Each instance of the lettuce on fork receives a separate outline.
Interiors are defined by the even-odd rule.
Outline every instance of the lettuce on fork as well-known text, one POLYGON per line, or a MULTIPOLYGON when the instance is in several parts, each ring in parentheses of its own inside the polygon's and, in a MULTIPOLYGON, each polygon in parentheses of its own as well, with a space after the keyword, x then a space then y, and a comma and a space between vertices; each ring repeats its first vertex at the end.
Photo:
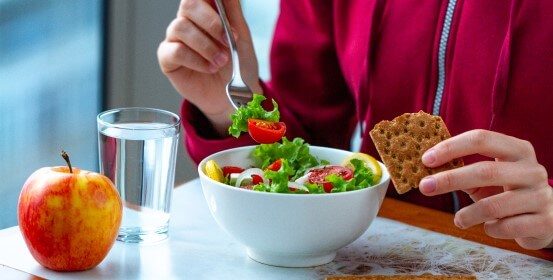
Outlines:
POLYGON ((280 113, 278 109, 278 105, 275 100, 272 100, 273 110, 267 111, 263 108, 261 104, 266 98, 262 95, 258 94, 254 94, 253 99, 244 106, 239 107, 231 116, 232 123, 228 130, 229 134, 237 138, 239 137, 242 132, 248 132, 248 119, 258 119, 275 122, 278 122, 280 118, 280 113))

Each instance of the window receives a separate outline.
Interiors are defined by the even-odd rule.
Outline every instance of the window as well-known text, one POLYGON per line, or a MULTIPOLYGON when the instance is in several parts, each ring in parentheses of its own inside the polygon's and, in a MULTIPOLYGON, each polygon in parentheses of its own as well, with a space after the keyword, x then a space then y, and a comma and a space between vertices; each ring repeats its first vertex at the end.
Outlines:
POLYGON ((269 56, 272 40, 274 28, 279 11, 279 0, 266 0, 262 1, 256 0, 246 0, 242 2, 244 14, 251 32, 255 50, 258 59, 260 78, 263 80, 269 80, 270 76, 269 67, 269 56))
POLYGON ((59 154, 61 149, 65 149, 70 155, 74 166, 89 170, 98 170, 96 123, 96 116, 101 108, 103 31, 103 2, 86 0, 56 1, 34 0, 0 0, 0 177, 2 181, 0 188, 0 228, 17 225, 16 208, 19 193, 26 179, 38 168, 48 166, 65 165, 59 154))

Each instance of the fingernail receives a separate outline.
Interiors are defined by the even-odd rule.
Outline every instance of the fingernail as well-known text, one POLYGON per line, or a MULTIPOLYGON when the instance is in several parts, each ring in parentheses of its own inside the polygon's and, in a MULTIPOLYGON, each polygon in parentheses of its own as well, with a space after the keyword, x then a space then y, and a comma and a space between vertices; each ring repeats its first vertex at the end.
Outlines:
POLYGON ((216 73, 219 69, 219 67, 213 64, 210 64, 208 68, 208 71, 211 73, 216 73))
POLYGON ((465 229, 464 228, 461 224, 458 218, 456 217, 455 216, 454 221, 455 226, 461 229, 465 229))
POLYGON ((423 154, 421 161, 422 159, 423 164, 428 165, 429 165, 435 162, 436 160, 435 150, 431 149, 427 151, 423 154))
POLYGON ((214 61, 216 65, 220 67, 224 66, 227 62, 228 61, 228 57, 225 53, 221 52, 214 57, 214 61))
POLYGON ((423 178, 420 183, 419 187, 423 193, 431 193, 435 191, 436 189, 436 180, 432 176, 428 176, 430 177, 423 178))

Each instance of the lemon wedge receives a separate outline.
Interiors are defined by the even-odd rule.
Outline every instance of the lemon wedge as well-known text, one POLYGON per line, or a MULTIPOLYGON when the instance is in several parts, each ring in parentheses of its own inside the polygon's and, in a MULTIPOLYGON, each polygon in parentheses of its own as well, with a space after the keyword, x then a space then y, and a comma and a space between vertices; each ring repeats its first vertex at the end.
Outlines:
POLYGON ((382 170, 380 166, 380 165, 376 159, 369 155, 364 153, 352 153, 351 155, 347 157, 343 160, 342 165, 353 170, 354 168, 350 161, 353 159, 357 159, 362 161, 365 165, 367 168, 371 169, 374 175, 373 179, 373 183, 378 183, 380 180, 382 176, 382 170))
POLYGON ((205 163, 204 169, 204 173, 210 178, 218 182, 219 182, 223 183, 225 180, 222 169, 219 166, 214 160, 210 160, 205 163))

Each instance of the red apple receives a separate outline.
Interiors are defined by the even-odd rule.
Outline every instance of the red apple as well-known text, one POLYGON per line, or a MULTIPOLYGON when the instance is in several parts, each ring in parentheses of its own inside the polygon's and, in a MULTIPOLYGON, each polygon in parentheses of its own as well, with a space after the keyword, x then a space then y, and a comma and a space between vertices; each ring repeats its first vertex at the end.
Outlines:
POLYGON ((122 218, 122 204, 118 193, 110 179, 98 173, 72 168, 66 153, 62 151, 62 155, 67 162, 68 166, 48 167, 42 168, 34 172, 26 181, 20 195, 18 207, 18 216, 19 226, 27 246, 35 259, 42 265, 50 269, 60 271, 74 271, 85 270, 95 267, 105 258, 115 241, 122 218))

